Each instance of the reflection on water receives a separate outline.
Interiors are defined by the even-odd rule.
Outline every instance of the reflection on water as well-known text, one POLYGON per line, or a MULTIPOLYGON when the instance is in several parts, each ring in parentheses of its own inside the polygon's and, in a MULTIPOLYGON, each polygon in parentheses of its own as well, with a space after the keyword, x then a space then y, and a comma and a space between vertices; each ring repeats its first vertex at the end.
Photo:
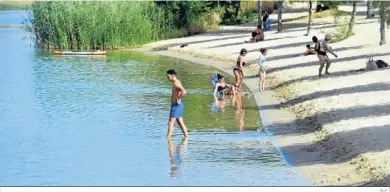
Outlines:
POLYGON ((241 95, 239 95, 236 97, 233 98, 237 101, 235 102, 236 104, 236 114, 235 112, 236 119, 238 123, 239 130, 242 131, 243 131, 244 127, 244 119, 245 111, 243 109, 243 103, 242 98, 243 96, 241 95))
POLYGON ((167 140, 168 142, 168 146, 170 161, 171 169, 170 176, 173 177, 177 177, 179 172, 182 161, 182 157, 181 156, 183 155, 185 146, 187 145, 188 140, 187 138, 183 138, 181 141, 181 143, 177 145, 177 148, 175 152, 175 150, 172 138, 168 138, 167 140))
MULTIPOLYGON (((0 29, 0 89, 0 165, 0 186, 8 185, 75 185, 80 186, 93 185, 136 185, 140 186, 151 185, 198 186, 217 185, 301 185, 302 181, 298 177, 285 163, 265 132, 255 131, 260 127, 259 114, 255 102, 246 96, 228 99, 220 103, 215 103, 212 94, 212 85, 207 81, 208 77, 221 72, 211 67, 199 66, 189 62, 131 52, 109 52, 106 57, 89 57, 55 56, 49 52, 31 48, 31 42, 22 39, 26 34, 18 29, 0 29), (166 80, 166 69, 176 68, 179 77, 189 94, 183 100, 185 107, 184 117, 189 133, 188 143, 175 137, 167 142, 164 138, 169 115, 171 83, 166 80), (222 110, 210 110, 213 104, 222 110)), ((234 81, 233 77, 224 74, 227 81, 234 81)))
POLYGON ((226 96, 221 100, 215 97, 214 102, 212 106, 212 111, 215 112, 219 112, 221 113, 225 111, 225 109, 224 111, 226 105, 230 105, 235 108, 235 121, 237 122, 237 126, 239 131, 243 131, 244 130, 245 120, 244 122, 245 116, 245 111, 243 108, 243 97, 247 97, 248 99, 248 96, 240 94, 235 95, 237 96, 230 95, 226 96))

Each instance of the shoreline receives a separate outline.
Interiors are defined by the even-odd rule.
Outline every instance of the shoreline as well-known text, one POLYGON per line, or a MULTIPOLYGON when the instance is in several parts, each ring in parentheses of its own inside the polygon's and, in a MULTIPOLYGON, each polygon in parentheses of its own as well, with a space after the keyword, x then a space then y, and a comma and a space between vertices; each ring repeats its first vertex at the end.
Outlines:
MULTIPOLYGON (((128 49, 141 52, 185 60, 198 64, 213 67, 232 75, 232 69, 240 49, 245 47, 249 53, 246 59, 248 64, 254 63, 258 58, 260 48, 267 48, 269 52, 267 65, 269 69, 266 82, 267 92, 258 92, 258 78, 250 75, 257 71, 257 67, 244 69, 245 75, 243 83, 247 86, 257 105, 263 127, 272 137, 273 144, 278 150, 289 167, 298 172, 301 178, 315 186, 377 186, 390 184, 390 142, 387 137, 390 133, 390 96, 390 83, 389 68, 375 71, 363 72, 357 70, 365 67, 368 56, 373 55, 376 60, 380 59, 390 63, 390 44, 379 47, 379 25, 375 19, 364 19, 364 6, 359 6, 354 28, 355 34, 346 39, 331 45, 340 58, 330 57, 334 62, 330 69, 331 74, 318 78, 318 59, 313 56, 294 58, 290 56, 303 52, 304 45, 311 42, 310 37, 302 35, 306 32, 307 20, 293 20, 283 23, 284 32, 280 33, 275 32, 276 23, 273 24, 273 29, 265 32, 266 39, 262 42, 249 44, 243 43, 255 26, 255 22, 237 26, 224 26, 220 30, 193 36, 164 40, 147 44, 140 48, 128 49), (178 48, 182 43, 189 43, 188 47, 178 48)), ((328 32, 339 28, 328 18, 313 19, 312 35, 321 38, 328 32)), ((289 14, 283 13, 283 19, 287 15, 293 17, 295 13, 289 14)), ((274 13, 271 17, 277 17, 274 13)))
MULTIPOLYGON (((309 182, 314 186, 381 186, 390 184, 390 142, 387 138, 390 133, 390 125, 387 121, 390 117, 389 105, 390 101, 390 77, 388 73, 388 68, 375 71, 359 71, 365 64, 369 56, 373 55, 376 60, 390 61, 389 45, 379 46, 379 33, 375 29, 379 26, 376 19, 366 19, 362 14, 356 17, 355 35, 331 45, 340 58, 331 58, 333 63, 330 69, 331 74, 318 79, 318 57, 291 57, 291 55, 300 53, 311 38, 304 35, 307 25, 306 21, 300 20, 284 23, 286 27, 282 33, 278 33, 274 30, 265 32, 266 40, 262 42, 249 44, 243 42, 248 37, 253 27, 247 27, 250 25, 222 27, 219 31, 183 38, 159 41, 145 45, 140 48, 128 50, 138 51, 190 61, 199 64, 214 67, 231 75, 238 52, 242 48, 246 48, 249 52, 245 61, 250 64, 255 63, 260 54, 258 50, 263 47, 269 49, 268 62, 269 70, 266 82, 267 92, 258 92, 258 77, 251 75, 257 72, 257 67, 246 67, 243 83, 247 86, 259 109, 262 123, 266 130, 272 136, 274 145, 279 151, 290 167, 300 174, 301 178, 309 182), (182 43, 189 43, 189 47, 179 48, 182 43)), ((335 31, 336 27, 331 18, 314 19, 315 24, 312 28, 312 34, 321 38, 329 31, 335 31)), ((361 12, 366 8, 361 4, 358 8, 361 12)), ((342 10, 347 11, 352 7, 344 6, 342 10)))
MULTIPOLYGON (((322 172, 327 172, 328 167, 325 167, 320 164, 315 164, 321 162, 321 159, 317 157, 320 155, 321 151, 315 151, 317 152, 302 150, 296 151, 283 149, 283 147, 293 145, 299 143, 305 143, 310 142, 311 145, 315 139, 315 133, 307 135, 303 132, 296 128, 288 130, 290 134, 295 134, 292 136, 284 136, 286 130, 291 126, 279 127, 275 127, 274 124, 293 124, 296 119, 294 114, 285 110, 281 110, 276 108, 268 108, 265 106, 271 106, 279 104, 280 102, 276 97, 276 92, 268 90, 265 92, 257 92, 257 78, 252 78, 244 77, 243 82, 248 88, 259 109, 261 122, 266 132, 272 136, 273 144, 278 150, 288 166, 300 175, 303 180, 310 185, 314 185, 324 186, 335 185, 334 183, 326 182, 329 178, 329 176, 319 175, 315 173, 322 172), (305 162, 310 161, 313 165, 305 167, 296 167, 293 165, 298 164, 302 157, 305 157, 305 162)), ((132 49, 132 51, 137 51, 149 54, 153 54, 192 62, 198 64, 216 68, 228 74, 233 76, 231 68, 226 66, 224 63, 217 60, 208 60, 180 53, 176 53, 168 51, 152 51, 152 49, 144 48, 137 49, 132 49)), ((369 181, 361 181, 357 184, 365 184, 369 181)), ((347 186, 349 185, 344 184, 343 184, 337 186, 347 186)))

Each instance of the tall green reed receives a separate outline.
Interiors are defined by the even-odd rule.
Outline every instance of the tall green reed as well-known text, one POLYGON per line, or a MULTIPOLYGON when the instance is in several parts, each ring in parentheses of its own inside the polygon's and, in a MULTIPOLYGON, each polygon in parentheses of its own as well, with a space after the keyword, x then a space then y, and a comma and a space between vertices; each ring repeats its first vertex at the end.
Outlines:
POLYGON ((55 48, 69 50, 112 49, 116 49, 124 47, 135 47, 147 43, 170 37, 170 34, 177 32, 172 23, 172 15, 166 10, 161 7, 157 7, 155 3, 151 2, 111 1, 112 2, 102 1, 57 1, 53 2, 37 2, 32 5, 32 11, 30 16, 31 26, 28 30, 34 34, 37 46, 43 48, 55 48))

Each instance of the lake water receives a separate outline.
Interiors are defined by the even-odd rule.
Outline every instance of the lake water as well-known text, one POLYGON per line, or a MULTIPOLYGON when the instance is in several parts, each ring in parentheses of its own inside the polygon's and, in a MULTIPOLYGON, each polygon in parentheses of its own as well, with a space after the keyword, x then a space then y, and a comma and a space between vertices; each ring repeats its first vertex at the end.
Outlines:
MULTIPOLYGON (((179 60, 131 52, 111 52, 106 56, 91 57, 87 56, 54 56, 51 52, 34 49, 31 41, 22 39, 28 34, 17 28, 0 28, 0 165, 0 186, 30 185, 100 186, 104 185, 117 186, 173 186, 284 186, 307 185, 304 181, 288 166, 278 151, 272 144, 272 138, 262 129, 257 108, 254 100, 247 96, 235 100, 229 99, 224 103, 215 104, 212 94, 212 88, 208 78, 219 70, 179 60), (170 92, 171 84, 166 77, 166 70, 175 68, 189 95, 183 99, 185 110, 184 120, 189 130, 189 140, 183 142, 180 130, 176 126, 174 138, 170 141, 165 139, 170 103, 170 92)), ((0 25, 14 25, 22 22, 24 12, 16 11, 0 12, 0 25)), ((227 82, 233 82, 233 77, 227 77, 227 82)))

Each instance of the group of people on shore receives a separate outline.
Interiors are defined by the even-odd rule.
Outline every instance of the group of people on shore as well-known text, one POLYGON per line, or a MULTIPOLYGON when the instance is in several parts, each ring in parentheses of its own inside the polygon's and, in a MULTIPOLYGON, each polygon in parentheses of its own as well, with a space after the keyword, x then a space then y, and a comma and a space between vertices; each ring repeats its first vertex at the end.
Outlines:
MULTIPOLYGON (((328 42, 332 39, 330 35, 326 35, 325 40, 321 41, 315 36, 311 37, 314 44, 314 48, 309 44, 306 45, 306 50, 304 53, 293 55, 293 57, 300 56, 317 55, 320 64, 318 76, 322 77, 322 71, 325 66, 325 74, 330 74, 329 69, 332 62, 331 61, 326 53, 331 53, 334 57, 338 57, 333 51, 328 42)), ((216 85, 214 93, 218 91, 230 88, 226 93, 230 93, 234 94, 236 93, 240 93, 242 83, 244 75, 243 68, 246 66, 245 57, 247 55, 247 51, 244 47, 240 52, 239 56, 238 56, 236 65, 233 70, 233 73, 235 77, 235 84, 230 87, 225 85, 223 82, 223 78, 217 78, 220 82, 216 85), (237 89, 233 89, 234 86, 237 89)), ((261 54, 258 60, 259 69, 258 73, 259 79, 259 91, 265 91, 265 82, 267 74, 267 67, 266 65, 268 50, 264 48, 260 49, 261 54)))
MULTIPOLYGON (((247 63, 245 62, 245 58, 248 52, 244 47, 240 52, 239 56, 237 59, 236 65, 233 69, 233 73, 235 78, 235 83, 231 85, 225 83, 223 75, 217 74, 218 80, 215 84, 214 92, 214 96, 215 94, 234 95, 238 93, 239 95, 241 92, 244 74, 243 70, 246 65, 247 67, 247 63)), ((265 85, 266 73, 267 69, 266 65, 268 50, 264 48, 261 48, 260 51, 261 55, 258 61, 259 67, 258 73, 259 77, 259 91, 265 91, 265 85)))
MULTIPOLYGON (((238 94, 242 94, 241 89, 244 76, 243 68, 247 66, 245 59, 248 52, 245 48, 242 48, 236 61, 236 65, 233 69, 233 73, 235 78, 235 84, 229 84, 226 83, 223 75, 219 74, 216 75, 216 82, 213 83, 214 87, 213 96, 220 99, 217 100, 223 100, 225 95, 233 95, 234 98, 238 94)), ((167 73, 169 81, 173 83, 172 89, 170 117, 168 123, 168 130, 167 137, 171 137, 173 133, 173 126, 176 120, 186 138, 188 136, 186 127, 183 120, 184 106, 180 99, 185 96, 186 92, 180 81, 177 79, 175 70, 168 70, 167 73)), ((324 66, 325 68, 325 74, 330 74, 329 70, 331 63, 332 63, 327 54, 329 51, 335 58, 339 57, 334 53, 332 49, 328 44, 331 39, 331 35, 326 35, 325 39, 321 41, 315 36, 311 37, 315 47, 312 47, 308 44, 304 53, 295 55, 292 57, 301 56, 313 55, 317 54, 320 66, 318 76, 321 77, 324 66)), ((261 92, 265 91, 265 82, 267 74, 267 66, 266 66, 268 50, 262 47, 260 50, 261 54, 258 60, 259 90, 261 92)))

